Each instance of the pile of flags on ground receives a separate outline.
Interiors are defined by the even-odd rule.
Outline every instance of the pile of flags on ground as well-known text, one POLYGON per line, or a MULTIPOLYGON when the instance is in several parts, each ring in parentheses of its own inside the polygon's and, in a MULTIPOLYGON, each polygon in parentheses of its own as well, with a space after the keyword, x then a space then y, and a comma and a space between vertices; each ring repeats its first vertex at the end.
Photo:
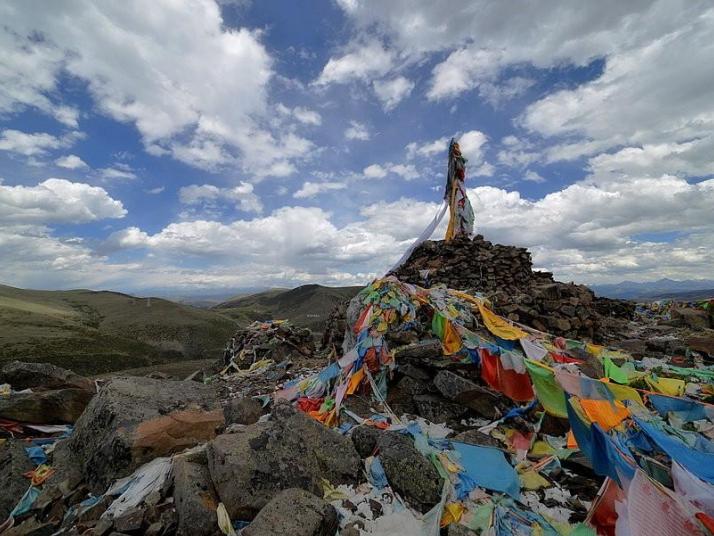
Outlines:
MULTIPOLYGON (((479 366, 483 382, 513 400, 515 405, 536 400, 546 413, 570 421, 567 448, 580 450, 605 481, 588 517, 589 524, 603 534, 706 534, 714 529, 714 407, 706 402, 714 395, 714 367, 679 367, 655 360, 634 361, 627 353, 586 342, 556 337, 507 320, 492 311, 486 299, 443 287, 423 288, 389 277, 375 281, 356 296, 360 314, 351 329, 356 343, 346 354, 314 376, 288 384, 275 397, 292 400, 316 419, 330 426, 340 425, 344 399, 359 389, 370 390, 377 401, 386 401, 388 378, 396 365, 385 336, 389 333, 412 330, 422 337, 439 337, 445 360, 479 366)), ((468 498, 474 489, 484 488, 504 495, 488 499, 491 526, 498 533, 519 533, 514 526, 544 525, 523 513, 517 500, 524 478, 514 480, 505 457, 502 475, 511 475, 511 486, 484 485, 478 476, 485 472, 483 464, 470 466, 468 448, 452 443, 432 444, 413 435, 452 483, 451 502, 445 502, 444 516, 452 522, 473 518, 473 501, 468 498), (450 454, 440 457, 433 449, 450 454)), ((562 535, 584 527, 553 529, 562 535)), ((395 415, 388 415, 392 424, 403 425, 395 415)), ((526 447, 535 446, 535 433, 526 447)), ((503 466, 499 457, 494 466, 503 466)), ((495 457, 504 455, 496 449, 495 457)))

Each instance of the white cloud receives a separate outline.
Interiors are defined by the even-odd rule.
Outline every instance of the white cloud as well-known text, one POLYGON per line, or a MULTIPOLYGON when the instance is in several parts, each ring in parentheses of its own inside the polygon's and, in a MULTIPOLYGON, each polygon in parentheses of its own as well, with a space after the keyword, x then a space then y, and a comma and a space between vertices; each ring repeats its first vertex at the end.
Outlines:
POLYGON ((391 164, 387 167, 389 171, 400 176, 406 180, 412 180, 418 178, 420 175, 413 164, 391 164))
POLYGON ((302 187, 293 194, 293 198, 311 198, 317 195, 329 191, 340 190, 346 188, 346 184, 342 182, 315 182, 307 181, 303 183, 302 187))
POLYGON ((351 140, 355 140, 366 141, 370 139, 370 135, 369 131, 365 125, 356 121, 350 121, 350 126, 346 129, 344 134, 346 139, 351 140))
POLYGON ((50 150, 59 148, 66 145, 61 139, 52 135, 45 133, 27 133, 11 129, 5 129, 0 135, 0 151, 5 151, 17 153, 26 156, 33 156, 44 155, 50 150))
POLYGON ((375 93, 381 102, 385 111, 389 111, 395 108, 402 100, 410 95, 413 89, 415 84, 411 81, 403 76, 399 76, 393 79, 373 82, 373 86, 375 93))
POLYGON ((622 176, 638 175, 657 176, 664 173, 672 175, 698 177, 714 175, 714 134, 694 140, 678 143, 646 144, 640 147, 626 147, 612 154, 604 153, 590 159, 589 166, 594 174, 618 174, 622 176))
POLYGON ((373 164, 363 169, 363 176, 369 179, 373 179, 384 178, 390 173, 397 175, 408 181, 418 178, 420 175, 415 166, 411 164, 399 164, 387 163, 383 165, 373 164))
POLYGON ((55 163, 58 167, 75 170, 76 169, 85 169, 89 167, 78 155, 70 154, 59 158, 55 160, 55 163))
POLYGON ((274 162, 290 161, 308 155, 306 139, 299 145, 279 128, 272 132, 267 126, 267 88, 272 75, 272 60, 262 43, 260 32, 243 28, 231 29, 222 20, 219 6, 211 0, 193 0, 189 3, 159 0, 148 3, 135 0, 123 3, 119 10, 114 2, 75 2, 45 5, 40 9, 29 9, 23 4, 3 4, 0 8, 0 43, 4 52, 0 61, 0 79, 4 90, 0 98, 0 113, 13 113, 27 107, 33 107, 55 115, 68 126, 76 126, 78 112, 57 101, 58 78, 68 75, 87 83, 88 89, 100 112, 119 121, 134 124, 151 154, 168 154, 189 164, 211 170, 221 166, 240 165, 249 173, 260 173, 274 162))
POLYGON ((51 177, 35 186, 10 186, 0 183, 0 221, 5 223, 20 224, 84 223, 109 218, 123 218, 127 212, 120 201, 111 198, 103 188, 51 177))
POLYGON ((443 137, 436 140, 419 145, 415 142, 411 142, 405 147, 408 159, 412 159, 417 155, 425 157, 430 157, 442 152, 447 155, 449 144, 449 137, 443 137))
POLYGON ((137 176, 129 165, 121 163, 115 163, 113 166, 99 169, 97 170, 101 178, 109 181, 116 180, 133 180, 137 178, 137 176))
POLYGON ((382 178, 387 177, 388 171, 378 164, 373 164, 366 167, 363 171, 363 175, 368 178, 382 178))
POLYGON ((296 107, 293 111, 294 116, 302 123, 307 124, 319 126, 322 122, 321 115, 316 111, 301 107, 296 107))
MULTIPOLYGON (((483 132, 476 130, 472 130, 462 133, 456 133, 454 136, 459 143, 463 155, 470 161, 470 165, 474 166, 483 161, 483 150, 488 138, 483 132)), ((412 159, 416 156, 430 158, 438 154, 443 154, 445 159, 447 159, 450 137, 446 136, 432 141, 420 144, 412 142, 405 146, 407 159, 412 159)))
POLYGON ((235 203, 236 208, 245 212, 251 212, 258 213, 262 212, 263 208, 262 202, 255 192, 252 184, 245 182, 241 182, 233 188, 220 188, 210 184, 196 185, 191 185, 183 187, 179 190, 179 198, 181 203, 187 205, 203 205, 204 208, 214 208, 218 202, 225 201, 235 203))
POLYGON ((458 142, 463 156, 467 158, 472 165, 475 165, 483 160, 483 148, 488 139, 484 133, 476 130, 472 130, 464 133, 458 136, 458 142))
POLYGON ((318 126, 322 123, 322 118, 319 112, 303 107, 290 108, 280 103, 276 106, 276 110, 283 116, 293 117, 301 123, 318 126))
POLYGON ((151 189, 145 190, 145 193, 152 195, 157 195, 165 191, 165 186, 160 186, 151 189))
POLYGON ((364 0, 339 4, 357 26, 359 36, 376 33, 388 37, 400 55, 417 59, 436 51, 449 51, 447 58, 435 67, 429 97, 443 98, 476 88, 483 84, 498 84, 504 68, 526 64, 547 68, 568 64, 579 66, 586 65, 594 59, 610 56, 628 48, 646 46, 654 38, 674 32, 690 24, 711 7, 707 2, 662 1, 648 2, 618 2, 614 0, 603 2, 564 6, 556 0, 549 0, 520 6, 516 13, 508 3, 467 0, 455 0, 449 3, 449 9, 428 0, 396 0, 388 2, 364 0))
MULTIPOLYGON (((563 280, 598 282, 636 277, 640 279, 706 277, 714 260, 714 222, 711 217, 711 207, 714 202, 714 179, 693 184, 671 176, 637 178, 626 180, 606 174, 593 176, 536 200, 525 199, 519 192, 492 187, 479 187, 468 190, 476 212, 476 230, 495 242, 525 246, 532 249, 536 266, 554 271, 563 280), (682 233, 674 242, 656 242, 657 233, 682 233)), ((112 234, 104 246, 106 250, 141 249, 149 254, 136 266, 125 268, 143 285, 187 287, 272 285, 317 282, 337 284, 359 284, 385 272, 432 217, 440 204, 406 199, 364 205, 357 221, 339 227, 331 214, 319 208, 284 207, 264 216, 227 222, 204 219, 171 223, 153 234, 134 226, 112 234), (182 268, 188 256, 201 260, 201 269, 189 270, 182 268)), ((84 271, 89 265, 106 281, 121 281, 116 268, 93 261, 85 246, 75 245, 64 254, 67 266, 79 261, 84 271)), ((223 196, 221 189, 199 186, 183 193, 184 201, 197 203, 223 196)), ((46 247, 68 248, 56 241, 46 247)), ((434 237, 443 236, 445 221, 434 237)), ((20 240, 13 240, 13 251, 20 247, 20 240)))
MULTIPOLYGON (((648 39, 622 39, 616 44, 618 48, 607 57, 603 75, 576 88, 557 91, 530 105, 523 114, 522 123, 530 131, 553 138, 557 144, 548 151, 548 161, 569 160, 624 146, 619 158, 632 157, 645 146, 647 154, 641 153, 640 158, 655 158, 657 151, 672 150, 677 162, 678 172, 693 176, 701 166, 701 154, 695 154, 698 147, 710 146, 714 131, 714 71, 700 68, 714 59, 714 46, 710 37, 714 28, 714 9, 695 3, 690 5, 686 18, 677 9, 668 14, 664 4, 658 4, 660 17, 670 17, 679 23, 675 26, 660 19, 660 27, 652 28, 648 39), (693 139, 701 140, 690 145, 693 139)), ((669 165, 662 162, 661 172, 667 172, 669 165)))
POLYGON ((473 176, 492 176, 495 172, 495 168, 491 163, 485 162, 473 169, 473 176))
POLYGON ((339 57, 330 58, 315 83, 319 85, 325 85, 333 83, 345 83, 355 79, 364 80, 370 77, 383 75, 391 69, 394 59, 392 53, 379 42, 373 40, 365 43, 352 43, 350 51, 339 57))
POLYGON ((532 170, 527 170, 523 178, 524 182, 525 181, 536 183, 542 183, 546 182, 546 179, 536 172, 532 170))

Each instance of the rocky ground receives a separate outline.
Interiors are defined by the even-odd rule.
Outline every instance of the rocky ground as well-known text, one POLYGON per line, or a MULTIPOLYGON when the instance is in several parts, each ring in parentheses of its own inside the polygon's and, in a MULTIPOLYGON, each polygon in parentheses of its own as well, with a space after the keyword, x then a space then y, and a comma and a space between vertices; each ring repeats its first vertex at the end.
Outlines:
MULTIPOLYGON (((236 333, 220 360, 181 379, 165 373, 93 381, 52 365, 12 362, 0 371, 0 531, 5 535, 205 535, 241 533, 245 536, 288 534, 298 536, 416 534, 415 514, 426 527, 430 511, 443 504, 442 477, 421 443, 411 440, 404 430, 428 437, 430 448, 444 441, 498 449, 513 464, 546 468, 536 475, 521 474, 522 493, 516 507, 573 525, 584 520, 603 480, 595 474, 586 458, 565 448, 568 420, 537 413, 536 404, 519 406, 484 383, 476 365, 445 361, 441 342, 425 331, 387 335, 397 366, 390 376, 386 400, 375 399, 369 389, 360 388, 344 402, 341 425, 329 428, 310 416, 311 407, 283 402, 276 395, 287 384, 311 377, 333 362, 343 339, 337 333, 355 322, 345 314, 335 313, 322 353, 314 350, 310 333, 285 323, 256 323, 236 333), (522 442, 529 437, 540 442, 541 454, 522 442)), ((597 299, 586 287, 554 282, 550 275, 534 273, 526 250, 494 246, 478 237, 473 243, 426 243, 396 274, 419 285, 442 283, 488 295, 499 312, 538 329, 608 341, 616 328, 618 345, 636 357, 655 357, 679 366, 714 363, 714 333, 711 312, 684 306, 672 308, 665 316, 634 310, 634 305, 597 299), (464 265, 464 254, 476 261, 464 265)), ((475 534, 479 531, 454 523, 440 530, 443 535, 475 534)), ((439 534, 439 518, 429 534, 439 534)))

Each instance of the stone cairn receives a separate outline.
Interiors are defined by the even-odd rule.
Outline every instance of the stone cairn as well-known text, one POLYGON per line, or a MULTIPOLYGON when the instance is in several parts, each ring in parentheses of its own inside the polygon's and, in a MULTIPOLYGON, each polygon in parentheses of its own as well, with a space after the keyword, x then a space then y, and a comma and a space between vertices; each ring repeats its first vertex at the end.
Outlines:
MULTIPOLYGON (((583 285, 555 281, 551 272, 534 271, 530 252, 525 248, 494 244, 478 234, 473 239, 459 238, 449 241, 427 241, 417 247, 407 261, 392 274, 403 281, 427 287, 443 284, 450 288, 483 294, 491 301, 496 311, 512 320, 542 331, 565 337, 589 339, 599 343, 606 343, 616 339, 634 313, 634 304, 630 302, 596 297, 592 290, 583 285)), ((328 320, 323 337, 323 348, 334 346, 339 349, 344 331, 346 304, 341 304, 334 309, 328 320)))

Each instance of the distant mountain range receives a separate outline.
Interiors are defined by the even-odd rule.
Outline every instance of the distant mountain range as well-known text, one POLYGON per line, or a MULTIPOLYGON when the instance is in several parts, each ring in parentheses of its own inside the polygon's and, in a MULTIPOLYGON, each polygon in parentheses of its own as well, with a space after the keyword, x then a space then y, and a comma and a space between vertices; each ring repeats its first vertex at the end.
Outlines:
POLYGON ((714 280, 692 280, 678 281, 664 278, 653 282, 638 282, 626 281, 615 284, 591 285, 590 288, 599 296, 624 299, 639 300, 673 299, 692 300, 703 299, 709 297, 714 297, 714 280))

